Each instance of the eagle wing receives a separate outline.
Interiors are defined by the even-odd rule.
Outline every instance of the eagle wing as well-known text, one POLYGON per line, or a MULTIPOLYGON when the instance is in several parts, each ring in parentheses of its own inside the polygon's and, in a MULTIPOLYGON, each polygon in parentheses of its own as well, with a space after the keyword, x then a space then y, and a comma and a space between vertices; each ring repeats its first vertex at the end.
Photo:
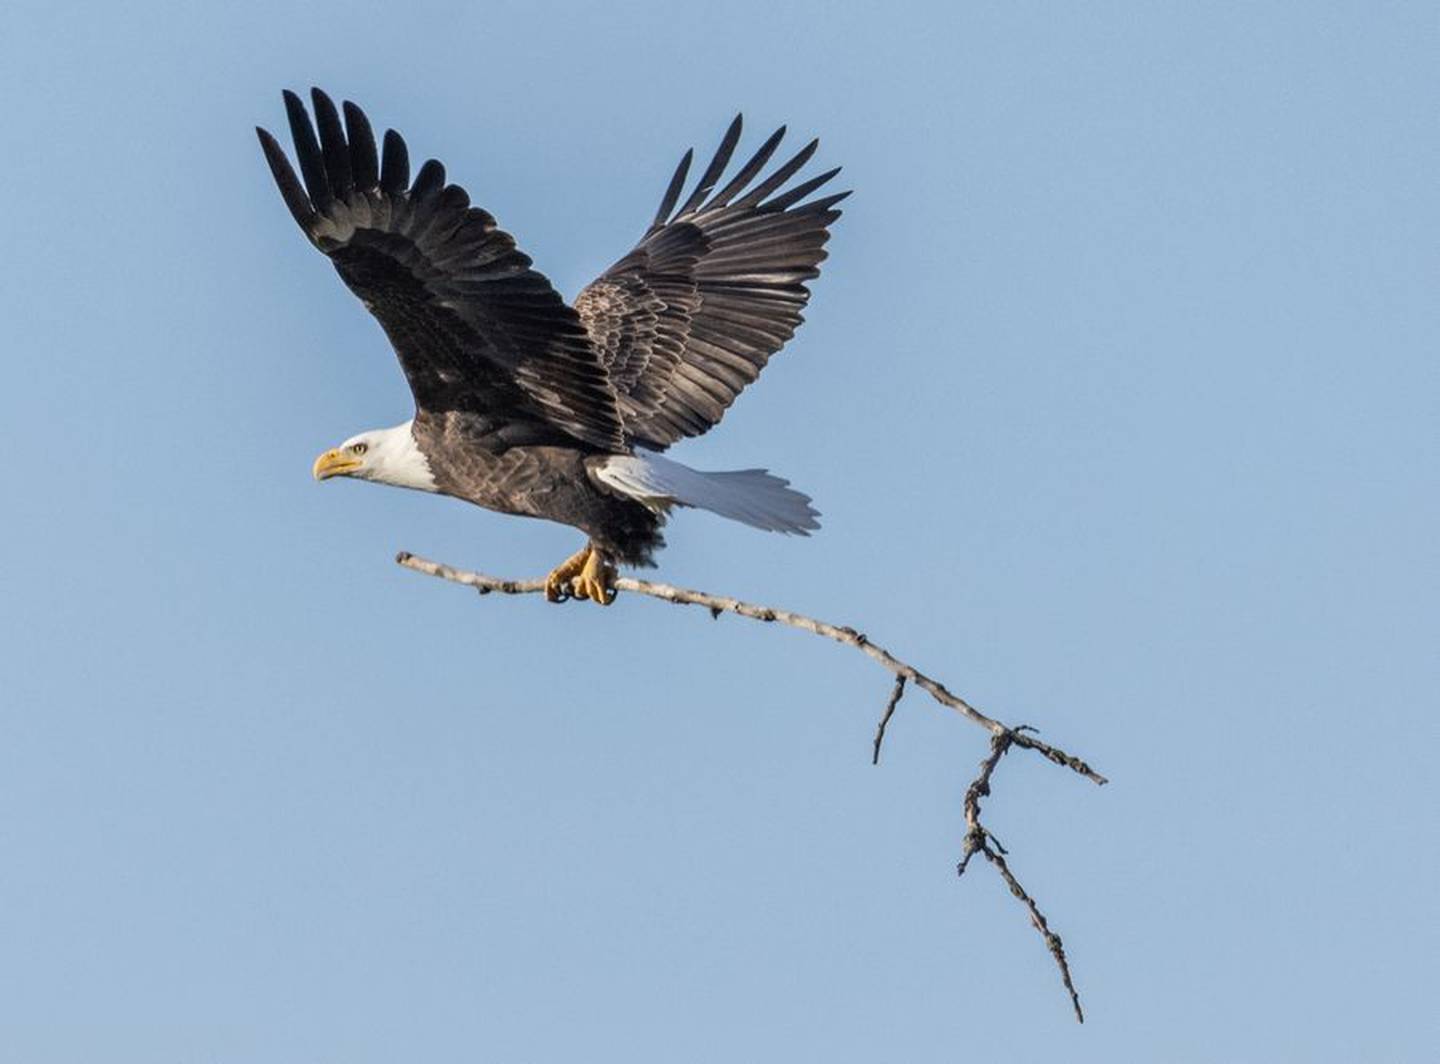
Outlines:
POLYGON ((615 386, 626 438, 659 451, 682 437, 701 435, 719 422, 728 407, 797 329, 810 294, 805 282, 818 276, 830 225, 841 215, 835 208, 848 191, 801 203, 840 171, 836 168, 780 191, 814 154, 819 141, 812 142, 752 187, 778 146, 786 129, 777 130, 722 189, 714 191, 738 143, 743 122, 737 115, 691 195, 676 209, 694 153, 687 151, 672 178, 654 220, 638 245, 580 293, 575 305, 615 386))
POLYGON ((406 144, 398 134, 387 130, 381 162, 369 122, 358 106, 345 102, 343 124, 332 99, 316 88, 311 94, 319 137, 300 99, 287 90, 284 97, 303 186, 273 135, 257 127, 260 142, 285 202, 310 241, 330 258, 343 280, 376 316, 394 347, 420 410, 461 410, 513 421, 542 421, 578 439, 611 451, 625 450, 615 390, 582 321, 489 213, 471 205, 463 188, 446 182, 444 167, 436 160, 425 162, 411 182, 406 144))

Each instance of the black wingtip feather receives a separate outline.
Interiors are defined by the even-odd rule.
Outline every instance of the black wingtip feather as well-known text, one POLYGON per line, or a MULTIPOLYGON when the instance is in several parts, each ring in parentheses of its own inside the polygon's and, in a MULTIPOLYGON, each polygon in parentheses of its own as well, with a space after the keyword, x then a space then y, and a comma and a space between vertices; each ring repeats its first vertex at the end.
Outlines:
POLYGON ((316 210, 323 213, 334 203, 321 150, 309 117, 301 100, 295 93, 287 89, 282 94, 297 158, 309 197, 316 210))
POLYGON ((678 212, 679 216, 683 216, 700 207, 728 164, 741 135, 743 124, 743 115, 737 114, 728 128, 720 144, 696 187, 689 198, 678 212))
POLYGON ((308 232, 315 216, 310 200, 279 143, 269 131, 257 126, 256 132, 273 176, 288 208, 299 225, 308 232))
POLYGON ((737 202, 741 205, 754 207, 784 184, 792 176, 813 156, 819 145, 818 139, 813 139, 793 157, 737 202))
POLYGON ((727 205, 732 198, 742 192, 769 160, 785 135, 788 128, 782 124, 762 145, 725 188, 711 197, 710 206, 720 207, 727 205))
POLYGON ((338 199, 347 196, 354 188, 348 147, 335 104, 327 94, 318 88, 312 88, 311 93, 312 104, 318 128, 323 157, 332 195, 338 199))
POLYGON ((652 223, 652 229, 666 224, 673 210, 688 174, 689 168, 693 160, 693 149, 687 149, 675 171, 663 197, 661 204, 652 223))
POLYGON ((847 190, 829 195, 805 204, 800 210, 819 212, 829 211, 836 205, 849 197, 853 194, 853 190, 847 190))
POLYGON ((374 191, 378 185, 378 156, 373 134, 368 118, 358 106, 346 100, 342 105, 345 119, 346 138, 348 142, 351 169, 355 187, 363 191, 374 191))
POLYGON ((840 171, 841 167, 836 167, 804 182, 764 203, 763 208, 768 211, 783 211, 834 178, 840 171))
POLYGON ((438 192, 445 186, 445 168, 438 160, 429 159, 421 167, 410 190, 413 199, 422 199, 438 192))
POLYGON ((410 169, 407 146, 402 136, 393 130, 386 130, 383 142, 383 161, 380 181, 382 190, 390 194, 402 194, 409 186, 410 169))

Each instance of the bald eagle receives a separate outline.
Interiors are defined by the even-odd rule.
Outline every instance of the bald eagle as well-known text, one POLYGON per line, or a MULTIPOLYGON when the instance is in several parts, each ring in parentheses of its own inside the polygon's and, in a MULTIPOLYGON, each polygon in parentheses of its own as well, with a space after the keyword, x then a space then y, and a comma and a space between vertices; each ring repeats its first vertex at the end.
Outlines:
POLYGON ((300 178, 274 136, 257 126, 261 146, 287 208, 312 244, 330 259, 342 279, 376 317, 395 350, 416 402, 414 418, 398 426, 360 433, 320 455, 312 467, 316 479, 345 476, 453 496, 492 510, 553 520, 582 529, 589 542, 547 576, 546 597, 611 602, 616 565, 652 565, 670 507, 697 507, 761 529, 804 535, 819 526, 809 498, 762 469, 700 473, 660 454, 672 443, 707 432, 798 327, 843 193, 808 198, 839 173, 836 168, 784 189, 817 149, 815 140, 762 177, 786 130, 782 127, 717 191, 742 131, 737 115, 692 192, 680 203, 693 153, 686 151, 639 243, 567 304, 505 231, 430 159, 412 177, 405 140, 388 130, 379 152, 366 113, 348 101, 341 110, 318 88, 311 93, 315 124, 295 93, 283 93, 300 178))

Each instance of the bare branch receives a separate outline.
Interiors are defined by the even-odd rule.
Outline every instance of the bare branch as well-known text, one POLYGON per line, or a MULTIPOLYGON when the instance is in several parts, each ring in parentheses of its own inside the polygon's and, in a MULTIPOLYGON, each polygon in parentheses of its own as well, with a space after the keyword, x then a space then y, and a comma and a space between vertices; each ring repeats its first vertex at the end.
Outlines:
MULTIPOLYGON (((726 612, 765 622, 777 622, 854 647, 888 670, 896 680, 874 740, 873 763, 877 763, 886 728, 909 682, 921 688, 938 702, 991 733, 991 753, 981 764, 981 771, 965 793, 964 808, 967 827, 963 856, 956 871, 962 875, 975 853, 983 854, 1014 894, 1028 909, 1032 923, 1044 939, 1059 968, 1078 1020, 1083 1023, 1083 1014, 1060 937, 1052 931, 1037 904, 1020 885, 1005 859, 1006 851, 980 820, 980 799, 990 794, 990 780, 1001 759, 1013 746, 1023 747, 1102 786, 1108 781, 1083 760, 1036 738, 1029 727, 1007 725, 986 715, 936 681, 869 640, 866 635, 853 628, 829 623, 790 611, 661 583, 620 576, 615 581, 616 591, 650 596, 677 605, 697 605, 708 609, 714 619, 726 612)), ((396 563, 415 571, 473 588, 480 594, 520 595, 544 592, 545 580, 508 580, 456 568, 402 552, 397 555, 396 563)))
MULTIPOLYGON (((995 735, 1010 733, 1013 744, 1037 751, 1057 765, 1067 767, 1098 784, 1109 782, 1081 759, 993 719, 946 689, 942 684, 890 654, 854 628, 832 624, 791 611, 748 603, 737 599, 660 583, 621 576, 614 581, 617 591, 646 595, 679 605, 699 605, 707 608, 716 616, 726 612, 765 622, 777 622, 855 647, 895 675, 919 686, 937 701, 995 735)), ((493 593, 518 595, 544 592, 544 580, 506 580, 432 561, 401 551, 395 561, 406 568, 477 589, 481 595, 493 593)))

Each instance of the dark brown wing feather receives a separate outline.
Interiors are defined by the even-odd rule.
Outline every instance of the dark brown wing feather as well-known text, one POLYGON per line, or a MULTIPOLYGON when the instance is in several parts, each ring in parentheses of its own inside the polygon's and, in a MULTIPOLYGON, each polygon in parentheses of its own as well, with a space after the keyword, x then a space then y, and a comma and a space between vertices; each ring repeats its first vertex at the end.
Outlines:
POLYGON ((783 192, 779 191, 815 153, 814 141, 752 188, 786 132, 778 129, 722 189, 713 193, 740 138, 741 120, 737 116, 689 198, 676 210, 693 156, 687 151, 671 180, 654 221, 639 245, 580 293, 575 305, 616 388, 627 439, 658 449, 713 428, 736 397, 793 334, 810 293, 805 283, 818 276, 830 225, 841 215, 835 206, 848 192, 800 202, 835 176, 836 168, 783 192))
POLYGON ((617 397, 583 322, 487 212, 471 205, 464 189, 446 183, 444 166, 432 159, 424 164, 411 183, 405 142, 393 130, 385 134, 383 161, 378 158, 371 126, 360 108, 346 102, 343 123, 330 98, 313 89, 314 127, 299 98, 286 91, 285 101, 303 185, 273 135, 256 130, 287 207, 314 245, 329 256, 343 279, 378 319, 393 344, 421 411, 461 410, 506 419, 545 421, 571 436, 611 451, 624 449, 617 397))

